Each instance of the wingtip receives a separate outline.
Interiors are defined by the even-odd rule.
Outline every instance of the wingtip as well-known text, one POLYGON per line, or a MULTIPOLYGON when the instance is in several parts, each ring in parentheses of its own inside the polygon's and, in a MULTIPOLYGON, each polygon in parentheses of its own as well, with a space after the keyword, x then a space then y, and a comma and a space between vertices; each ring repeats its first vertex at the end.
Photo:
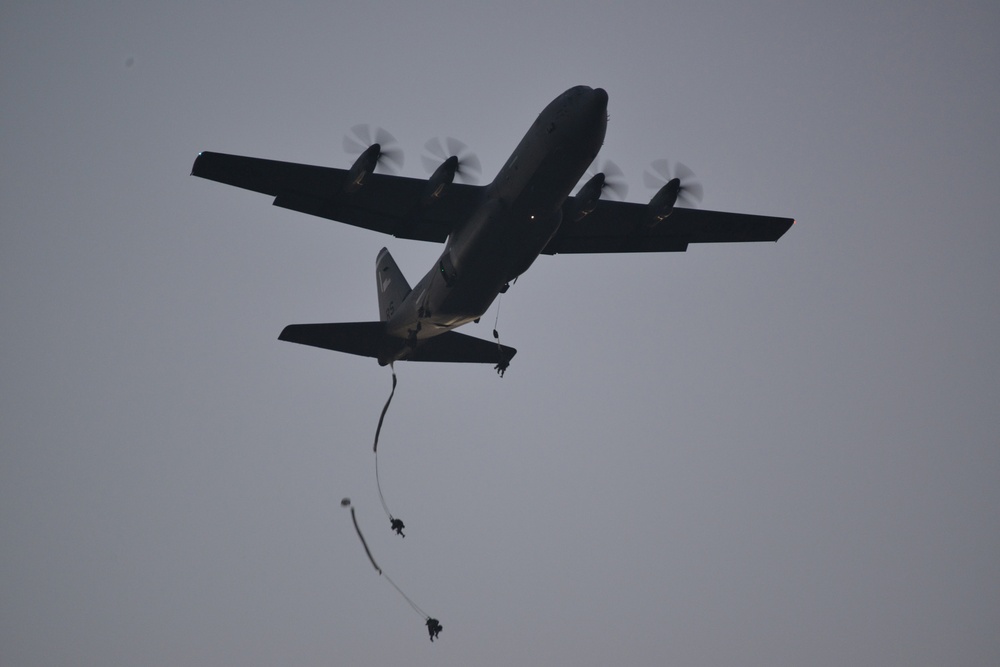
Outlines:
POLYGON ((204 162, 208 159, 209 151, 200 151, 197 155, 192 165, 191 175, 198 176, 202 176, 204 172, 199 170, 199 167, 204 167, 204 162))
POLYGON ((203 151, 198 153, 195 160, 192 164, 190 175, 194 176, 199 162, 202 159, 203 151))

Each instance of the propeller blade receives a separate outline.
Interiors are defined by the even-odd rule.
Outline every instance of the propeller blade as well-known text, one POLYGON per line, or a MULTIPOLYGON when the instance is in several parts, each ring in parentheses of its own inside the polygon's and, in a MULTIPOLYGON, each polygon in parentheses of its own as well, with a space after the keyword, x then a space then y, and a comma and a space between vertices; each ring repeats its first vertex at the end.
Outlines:
POLYGON ((433 173, 439 165, 450 157, 455 156, 458 161, 458 167, 456 171, 456 177, 463 182, 475 184, 481 172, 480 162, 476 155, 461 141, 452 137, 435 137, 425 143, 426 154, 421 156, 424 167, 428 172, 433 173))
POLYGON ((379 163, 387 171, 394 173, 402 169, 404 162, 404 155, 395 138, 386 129, 379 127, 374 127, 368 124, 359 124, 352 127, 349 134, 345 135, 343 142, 343 147, 346 152, 353 155, 358 155, 374 144, 379 144, 380 148, 379 163))
POLYGON ((694 172, 687 166, 680 162, 676 162, 675 165, 673 175, 678 178, 683 182, 690 180, 694 177, 694 172))
POLYGON ((695 176, 693 171, 681 162, 676 162, 672 171, 666 159, 659 159, 652 162, 650 166, 652 171, 648 170, 644 171, 644 183, 649 189, 658 190, 671 180, 677 178, 680 182, 677 199, 682 204, 689 207, 695 206, 702 200, 703 190, 701 184, 692 180, 695 176))
POLYGON ((645 170, 643 176, 646 187, 656 191, 672 178, 670 174, 669 165, 667 159, 658 159, 651 163, 652 172, 645 170))
POLYGON ((682 182, 681 188, 678 194, 678 198, 685 206, 690 207, 696 206, 701 202, 703 195, 703 187, 698 183, 688 183, 686 184, 682 182))
POLYGON ((628 192, 628 184, 624 177, 624 173, 618 165, 609 159, 603 159, 599 166, 596 161, 588 170, 587 179, 591 178, 601 172, 604 176, 604 182, 602 188, 602 192, 607 192, 614 198, 623 202, 628 192))

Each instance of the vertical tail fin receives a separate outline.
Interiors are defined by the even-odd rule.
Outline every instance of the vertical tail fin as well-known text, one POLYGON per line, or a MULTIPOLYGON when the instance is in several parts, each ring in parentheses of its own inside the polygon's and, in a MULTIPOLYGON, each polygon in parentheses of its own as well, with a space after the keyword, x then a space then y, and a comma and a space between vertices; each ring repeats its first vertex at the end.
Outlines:
POLYGON ((377 257, 376 264, 376 275, 380 316, 381 321, 387 321, 410 292, 411 288, 389 252, 386 248, 382 248, 377 257))

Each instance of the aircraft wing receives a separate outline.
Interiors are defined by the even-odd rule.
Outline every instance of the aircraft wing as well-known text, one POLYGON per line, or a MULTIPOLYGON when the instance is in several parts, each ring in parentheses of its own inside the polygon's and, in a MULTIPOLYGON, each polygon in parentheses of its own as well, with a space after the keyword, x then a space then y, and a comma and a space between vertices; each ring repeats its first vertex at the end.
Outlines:
MULTIPOLYGON (((546 254, 574 253, 683 252, 690 243, 710 243, 776 241, 794 224, 794 219, 674 207, 672 214, 653 228, 646 228, 647 210, 646 204, 600 200, 594 210, 580 221, 564 220, 557 233, 542 252, 546 254)), ((574 205, 571 197, 566 204, 568 211, 574 205)))
POLYGON ((407 239, 444 242, 454 226, 469 217, 481 200, 483 187, 454 183, 449 186, 447 195, 427 206, 420 205, 427 186, 427 180, 373 173, 367 175, 363 187, 352 193, 343 192, 348 170, 203 151, 195 160, 192 170, 193 175, 273 196, 274 205, 407 239))

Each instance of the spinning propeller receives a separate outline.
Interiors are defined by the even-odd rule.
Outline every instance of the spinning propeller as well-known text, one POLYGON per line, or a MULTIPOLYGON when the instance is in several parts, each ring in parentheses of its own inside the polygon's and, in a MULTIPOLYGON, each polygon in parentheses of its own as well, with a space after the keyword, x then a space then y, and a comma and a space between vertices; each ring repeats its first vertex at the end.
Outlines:
POLYGON ((434 173, 441 164, 453 157, 457 160, 454 175, 463 183, 476 184, 481 173, 481 167, 479 159, 468 148, 464 143, 452 137, 441 138, 437 137, 425 142, 425 149, 428 153, 421 156, 424 167, 429 172, 434 173))
POLYGON ((343 145, 345 152, 354 155, 361 155, 376 145, 378 156, 375 164, 381 165, 387 172, 396 173, 402 168, 404 160, 403 153, 394 137, 383 128, 364 124, 352 126, 350 133, 344 136, 343 145))
POLYGON ((600 163, 599 167, 595 172, 596 162, 588 171, 593 177, 602 174, 604 178, 601 187, 601 191, 609 194, 619 201, 623 201, 627 195, 628 191, 628 185, 624 177, 624 173, 617 164, 607 158, 600 163))
POLYGON ((676 162, 671 173, 667 159, 658 159, 651 164, 652 172, 644 170, 644 184, 651 189, 659 190, 676 180, 677 202, 685 206, 692 207, 702 200, 703 188, 699 183, 691 181, 694 176, 694 172, 680 162, 676 162))
POLYGON ((628 187, 621 170, 615 163, 609 160, 604 160, 600 166, 600 171, 594 172, 595 166, 588 170, 589 178, 572 199, 572 204, 566 213, 569 220, 576 221, 581 220, 593 211, 604 192, 607 191, 618 200, 624 200, 628 187))

